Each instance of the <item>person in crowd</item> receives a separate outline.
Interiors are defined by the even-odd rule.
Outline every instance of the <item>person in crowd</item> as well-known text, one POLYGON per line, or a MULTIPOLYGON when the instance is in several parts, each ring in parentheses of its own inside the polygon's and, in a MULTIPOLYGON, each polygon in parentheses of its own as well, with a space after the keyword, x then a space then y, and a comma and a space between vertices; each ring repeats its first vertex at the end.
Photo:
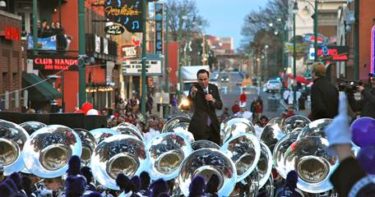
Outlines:
POLYGON ((285 109, 287 110, 283 112, 281 116, 283 118, 281 119, 285 119, 287 118, 295 115, 295 111, 293 106, 291 105, 289 105, 287 109, 285 109))
POLYGON ((256 100, 255 100, 251 103, 250 110, 253 114, 253 122, 257 122, 261 116, 263 112, 263 101, 259 95, 256 100))
POLYGON ((152 113, 153 105, 153 98, 151 94, 149 93, 147 98, 146 107, 146 113, 147 111, 150 115, 152 113))
POLYGON ((365 88, 363 84, 359 85, 357 89, 358 89, 359 92, 361 92, 362 98, 361 104, 362 108, 360 116, 366 116, 370 117, 375 118, 375 77, 371 75, 370 77, 369 75, 369 80, 368 87, 365 88))
POLYGON ((238 100, 235 100, 234 103, 231 108, 233 114, 238 114, 236 113, 240 112, 241 109, 240 108, 238 100))
POLYGON ((82 167, 80 172, 82 176, 84 176, 86 179, 86 191, 96 192, 96 188, 93 182, 94 180, 93 181, 94 176, 93 175, 90 167, 86 166, 82 167))
POLYGON ((220 117, 220 122, 224 121, 226 119, 230 116, 229 111, 229 110, 226 106, 223 110, 223 111, 220 117))
POLYGON ((251 79, 249 74, 246 74, 245 77, 241 83, 241 87, 245 87, 253 85, 252 84, 252 79, 251 79))
POLYGON ((220 138, 219 127, 220 129, 219 121, 216 114, 216 109, 221 109, 223 105, 220 96, 219 91, 217 86, 209 83, 209 73, 206 69, 202 69, 197 72, 198 83, 193 85, 189 93, 189 98, 193 104, 193 110, 194 112, 190 122, 188 130, 192 132, 194 136, 195 140, 199 140, 204 139, 212 141, 220 145, 220 138))
POLYGON ((315 63, 313 66, 312 75, 314 82, 311 88, 311 110, 310 119, 315 120, 323 118, 332 118, 337 115, 338 107, 338 91, 336 87, 332 84, 329 81, 325 76, 326 74, 325 65, 321 63, 315 63))
POLYGON ((298 175, 296 171, 292 170, 287 175, 286 181, 284 186, 283 186, 276 191, 276 197, 302 197, 304 196, 302 192, 299 190, 297 188, 298 175))
POLYGON ((328 126, 324 130, 330 145, 329 150, 337 155, 340 163, 331 176, 330 180, 336 191, 338 192, 339 196, 354 196, 359 197, 370 196, 375 194, 375 180, 368 178, 367 174, 361 166, 359 162, 354 157, 353 152, 351 148, 352 144, 352 137, 351 130, 349 124, 350 119, 348 114, 347 105, 347 98, 345 92, 340 92, 339 97, 339 113, 328 126))

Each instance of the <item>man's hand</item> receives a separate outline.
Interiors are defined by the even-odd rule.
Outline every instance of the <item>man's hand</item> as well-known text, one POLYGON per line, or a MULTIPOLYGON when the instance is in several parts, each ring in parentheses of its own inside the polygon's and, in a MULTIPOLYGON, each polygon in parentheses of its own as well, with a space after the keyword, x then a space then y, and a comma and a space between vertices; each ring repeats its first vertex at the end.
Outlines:
POLYGON ((193 85, 191 89, 191 96, 194 97, 195 97, 196 93, 198 90, 194 85, 193 85))
POLYGON ((215 100, 212 95, 213 94, 206 94, 205 97, 206 101, 210 101, 215 102, 215 100))
POLYGON ((359 92, 361 92, 365 89, 364 86, 358 86, 357 88, 359 92))

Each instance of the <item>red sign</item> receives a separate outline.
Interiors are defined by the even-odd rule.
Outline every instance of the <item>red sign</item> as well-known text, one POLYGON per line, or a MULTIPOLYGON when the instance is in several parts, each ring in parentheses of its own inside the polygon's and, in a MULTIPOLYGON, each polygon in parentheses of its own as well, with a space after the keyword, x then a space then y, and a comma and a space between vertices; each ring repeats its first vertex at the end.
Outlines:
POLYGON ((318 57, 322 60, 329 61, 347 61, 348 59, 348 47, 344 46, 324 46, 320 48, 319 48, 317 53, 318 57))
POLYGON ((16 41, 20 40, 20 32, 18 28, 14 27, 5 27, 4 32, 5 39, 10 40, 16 41))
POLYGON ((78 61, 77 59, 61 58, 35 58, 34 61, 34 65, 37 66, 42 66, 42 69, 47 70, 68 70, 70 66, 74 65, 78 65, 78 61))

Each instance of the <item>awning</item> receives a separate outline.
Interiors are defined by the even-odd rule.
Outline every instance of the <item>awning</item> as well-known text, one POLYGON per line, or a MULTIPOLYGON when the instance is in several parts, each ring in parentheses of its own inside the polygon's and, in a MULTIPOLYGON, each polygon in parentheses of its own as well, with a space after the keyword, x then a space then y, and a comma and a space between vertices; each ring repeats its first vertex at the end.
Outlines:
POLYGON ((49 101, 54 99, 59 98, 62 96, 55 88, 53 88, 51 84, 46 81, 44 81, 38 76, 34 74, 30 73, 24 73, 23 76, 23 86, 24 88, 29 86, 33 86, 29 88, 28 87, 28 91, 29 99, 32 101, 49 101))

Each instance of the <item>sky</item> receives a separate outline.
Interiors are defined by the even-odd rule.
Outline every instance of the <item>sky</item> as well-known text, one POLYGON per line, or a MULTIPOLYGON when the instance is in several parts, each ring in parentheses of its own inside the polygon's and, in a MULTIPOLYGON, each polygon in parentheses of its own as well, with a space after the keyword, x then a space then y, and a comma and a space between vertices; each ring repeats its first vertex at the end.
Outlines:
POLYGON ((199 11, 199 14, 209 22, 209 27, 205 28, 205 33, 221 37, 233 37, 234 41, 234 48, 236 49, 240 46, 240 42, 242 38, 241 34, 241 30, 244 23, 244 17, 248 14, 253 10, 259 10, 259 8, 264 7, 269 0, 195 0, 199 11))

